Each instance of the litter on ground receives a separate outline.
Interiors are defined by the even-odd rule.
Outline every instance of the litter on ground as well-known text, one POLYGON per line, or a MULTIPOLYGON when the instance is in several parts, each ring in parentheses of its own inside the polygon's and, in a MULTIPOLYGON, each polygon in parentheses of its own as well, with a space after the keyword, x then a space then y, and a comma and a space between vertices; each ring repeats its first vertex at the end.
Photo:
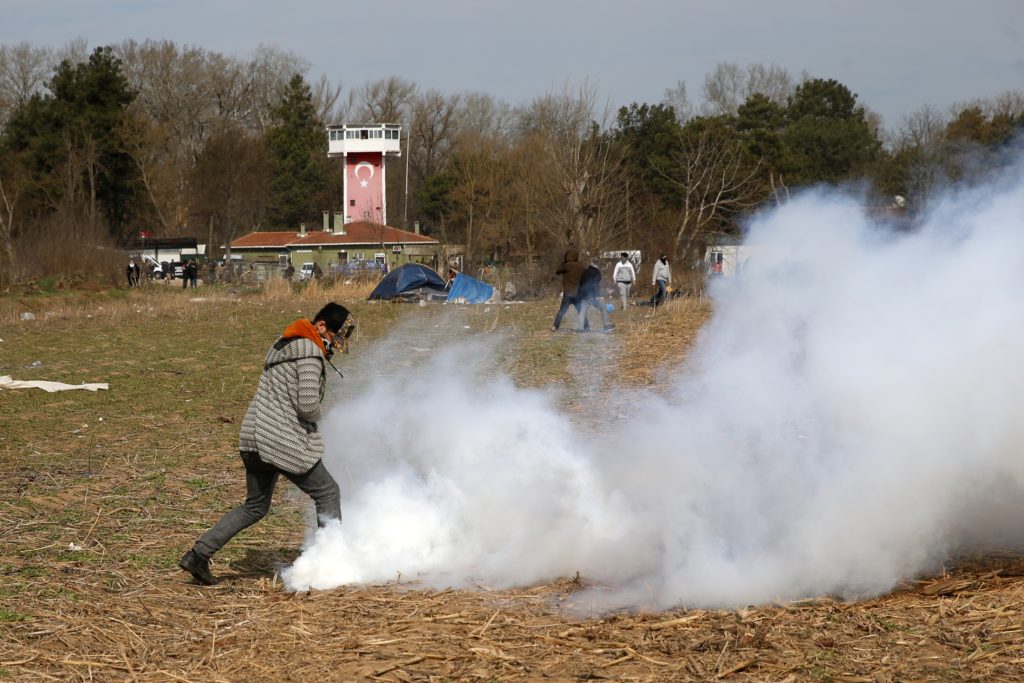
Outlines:
POLYGON ((60 391, 77 390, 85 390, 94 392, 98 390, 107 390, 109 387, 108 383, 89 383, 74 385, 51 381, 43 381, 39 380, 25 381, 14 380, 11 376, 0 376, 0 389, 17 389, 38 388, 51 393, 60 391))

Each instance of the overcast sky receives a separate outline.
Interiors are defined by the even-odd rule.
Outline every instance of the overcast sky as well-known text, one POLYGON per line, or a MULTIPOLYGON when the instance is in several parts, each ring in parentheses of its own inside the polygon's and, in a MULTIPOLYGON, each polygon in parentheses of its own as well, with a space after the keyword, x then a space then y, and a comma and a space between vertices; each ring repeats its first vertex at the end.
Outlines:
POLYGON ((665 90, 684 80, 691 100, 699 102, 704 76, 720 62, 778 64, 798 78, 802 73, 839 80, 857 94, 861 103, 881 114, 886 128, 897 127, 904 116, 926 103, 944 110, 954 103, 1024 89, 1024 0, 775 0, 771 2, 727 0, 398 0, 382 1, 320 0, 0 0, 0 44, 23 42, 58 47, 75 38, 86 38, 90 48, 127 39, 167 39, 245 58, 260 44, 290 50, 310 62, 310 81, 324 74, 347 89, 392 74, 447 93, 474 91, 490 93, 515 105, 588 78, 610 105, 662 101, 665 90))

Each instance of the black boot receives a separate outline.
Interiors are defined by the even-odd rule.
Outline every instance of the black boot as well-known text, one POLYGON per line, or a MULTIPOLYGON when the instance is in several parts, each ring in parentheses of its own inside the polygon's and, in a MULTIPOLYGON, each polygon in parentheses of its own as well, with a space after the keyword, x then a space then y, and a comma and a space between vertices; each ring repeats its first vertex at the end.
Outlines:
POLYGON ((188 572, 200 583, 206 585, 215 585, 219 581, 211 574, 209 566, 209 559, 203 558, 190 549, 179 561, 179 567, 188 572))

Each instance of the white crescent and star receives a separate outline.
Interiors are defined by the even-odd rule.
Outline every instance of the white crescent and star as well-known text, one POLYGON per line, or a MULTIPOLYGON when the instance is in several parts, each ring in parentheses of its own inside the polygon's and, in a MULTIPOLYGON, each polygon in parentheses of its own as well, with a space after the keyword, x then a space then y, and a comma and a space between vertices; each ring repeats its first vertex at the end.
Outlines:
POLYGON ((360 182, 360 186, 364 188, 368 187, 368 180, 373 178, 375 171, 374 166, 369 162, 363 161, 356 164, 353 174, 360 182), (369 169, 370 175, 369 173, 368 179, 364 179, 360 178, 359 173, 362 168, 369 169))

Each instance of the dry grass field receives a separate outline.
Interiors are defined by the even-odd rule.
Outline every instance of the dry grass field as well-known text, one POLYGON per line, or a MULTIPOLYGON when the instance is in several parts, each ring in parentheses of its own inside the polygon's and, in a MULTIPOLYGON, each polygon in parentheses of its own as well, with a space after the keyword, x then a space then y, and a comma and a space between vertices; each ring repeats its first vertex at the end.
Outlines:
MULTIPOLYGON (((332 297, 351 306, 360 324, 352 355, 371 347, 399 322, 431 326, 453 314, 450 307, 366 303, 364 289, 293 290, 279 285, 264 291, 216 287, 191 290, 154 286, 130 292, 39 293, 0 296, 0 374, 23 379, 110 383, 109 391, 48 393, 36 390, 0 391, 0 680, 261 681, 607 680, 852 681, 969 680, 1024 680, 1024 562, 1017 556, 965 559, 944 574, 909 582, 891 594, 855 603, 818 599, 728 611, 685 610, 583 616, 573 597, 589 577, 573 576, 510 590, 424 590, 409 582, 297 594, 284 591, 276 572, 298 555, 306 528, 305 501, 283 483, 269 517, 231 542, 215 559, 221 585, 201 588, 175 566, 178 558, 204 528, 243 497, 243 482, 234 452, 240 420, 253 391, 265 348, 285 324, 332 297)), ((573 387, 580 348, 606 336, 549 332, 555 302, 463 308, 450 334, 485 335, 499 331, 514 339, 514 349, 500 356, 501 369, 525 386, 566 385, 565 407, 580 419, 600 421, 600 403, 586 387, 573 387)), ((614 313, 614 343, 591 347, 611 382, 657 387, 657 368, 682 361, 709 313, 706 303, 678 300, 652 316, 649 308, 614 313)))

